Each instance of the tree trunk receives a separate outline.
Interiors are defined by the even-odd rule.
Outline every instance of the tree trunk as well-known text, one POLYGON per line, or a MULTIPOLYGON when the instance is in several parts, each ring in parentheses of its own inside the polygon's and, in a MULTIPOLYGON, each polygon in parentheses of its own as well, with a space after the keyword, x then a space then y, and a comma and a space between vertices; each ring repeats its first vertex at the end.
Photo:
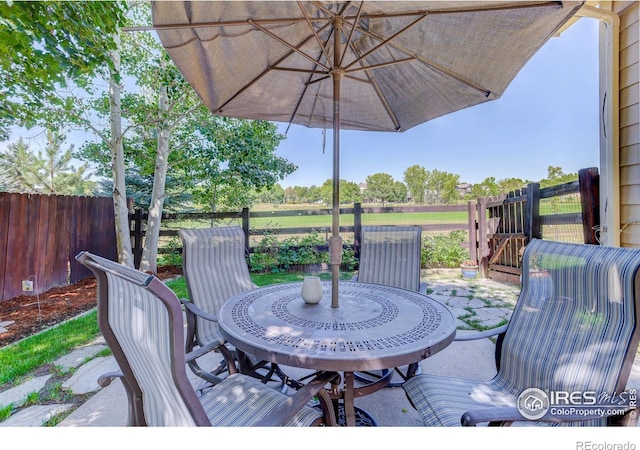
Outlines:
POLYGON ((129 213, 127 205, 126 192, 124 156, 121 115, 120 57, 120 37, 118 33, 114 39, 116 43, 116 49, 110 52, 114 65, 111 70, 109 84, 110 110, 111 136, 109 144, 111 152, 112 163, 114 212, 118 258, 119 262, 130 267, 134 267, 129 224, 129 213))
MULTIPOLYGON (((158 129, 157 152, 155 165, 153 189, 148 214, 148 218, 140 269, 154 273, 157 273, 157 266, 158 246, 166 183, 166 176, 168 169, 168 159, 170 151, 169 144, 169 130, 163 128, 162 119, 158 129)), ((166 115, 168 108, 167 86, 161 85, 159 89, 159 113, 160 119, 166 115)))

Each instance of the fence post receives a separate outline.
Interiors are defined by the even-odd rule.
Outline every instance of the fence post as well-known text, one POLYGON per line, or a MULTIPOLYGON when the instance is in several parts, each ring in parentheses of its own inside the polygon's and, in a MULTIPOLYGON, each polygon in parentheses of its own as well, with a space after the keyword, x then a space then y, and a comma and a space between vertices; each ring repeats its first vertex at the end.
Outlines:
POLYGON ((477 202, 474 200, 469 200, 468 203, 468 230, 469 248, 469 252, 470 260, 475 261, 477 265, 479 260, 478 256, 478 252, 477 225, 477 202))
POLYGON ((525 245, 533 238, 542 238, 541 231, 539 208, 540 204, 540 187, 539 183, 531 183, 527 185, 526 192, 525 227, 525 245))
POLYGON ((579 170, 579 181, 581 205, 582 218, 584 241, 585 244, 599 244, 595 230, 600 223, 599 196, 599 176, 597 168, 593 167, 579 170))
POLYGON ((135 268, 139 268, 141 260, 142 254, 142 243, 143 239, 142 224, 142 209, 135 209, 133 214, 128 217, 133 217, 133 228, 132 232, 133 238, 133 248, 134 264, 135 268))
POLYGON ((362 213, 361 203, 354 203, 354 254, 355 258, 359 260, 360 256, 361 241, 362 213))
POLYGON ((245 253, 248 257, 250 249, 250 213, 249 208, 245 207, 242 210, 242 228, 245 235, 245 253))
POLYGON ((477 234, 478 240, 478 252, 477 256, 478 260, 479 272, 482 277, 486 277, 488 274, 488 261, 487 256, 489 255, 488 236, 488 224, 486 219, 487 209, 487 197, 478 198, 477 209, 477 218, 478 230, 477 234))

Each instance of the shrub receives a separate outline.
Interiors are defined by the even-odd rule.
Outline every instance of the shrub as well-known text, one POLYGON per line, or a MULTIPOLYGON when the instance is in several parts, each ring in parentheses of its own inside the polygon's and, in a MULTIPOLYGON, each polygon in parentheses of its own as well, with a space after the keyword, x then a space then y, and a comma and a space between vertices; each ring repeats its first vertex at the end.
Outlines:
POLYGON ((461 262, 469 258, 469 252, 462 245, 466 238, 466 232, 461 230, 456 230, 447 235, 439 235, 427 236, 422 242, 422 252, 421 256, 423 268, 454 268, 459 266, 461 262))
MULTIPOLYGON (((254 273, 277 273, 287 271, 302 271, 306 266, 316 264, 329 263, 329 255, 327 251, 320 251, 315 247, 326 245, 325 239, 317 233, 313 233, 300 237, 291 237, 279 241, 274 233, 268 233, 255 245, 254 251, 250 256, 250 270, 254 273)), ((341 269, 347 271, 353 271, 358 264, 352 249, 346 249, 343 254, 343 261, 341 269)))
POLYGON ((163 247, 162 247, 166 252, 161 253, 158 257, 157 264, 163 266, 161 265, 176 266, 182 266, 182 255, 181 250, 182 244, 181 240, 177 237, 171 237, 163 247))

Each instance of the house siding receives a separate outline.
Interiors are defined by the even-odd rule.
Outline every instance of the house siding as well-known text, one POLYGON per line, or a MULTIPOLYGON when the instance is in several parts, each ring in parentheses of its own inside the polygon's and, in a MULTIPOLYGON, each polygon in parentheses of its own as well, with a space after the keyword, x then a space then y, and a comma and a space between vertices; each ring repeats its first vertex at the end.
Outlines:
POLYGON ((621 226, 620 245, 624 247, 640 247, 640 90, 639 86, 640 58, 640 26, 639 19, 640 11, 638 2, 614 2, 613 8, 620 18, 620 48, 619 71, 620 139, 619 166, 620 184, 620 222, 621 226))

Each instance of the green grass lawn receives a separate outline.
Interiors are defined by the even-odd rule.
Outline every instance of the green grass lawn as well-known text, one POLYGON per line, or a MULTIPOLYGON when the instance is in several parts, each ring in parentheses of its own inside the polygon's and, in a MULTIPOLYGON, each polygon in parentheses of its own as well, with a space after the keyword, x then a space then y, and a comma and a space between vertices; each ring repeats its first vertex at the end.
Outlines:
POLYGON ((85 344, 96 338, 100 334, 97 322, 97 314, 95 310, 85 315, 65 322, 58 326, 0 349, 0 385, 9 382, 13 382, 26 375, 44 364, 51 363, 61 356, 71 351, 78 346, 85 344))

